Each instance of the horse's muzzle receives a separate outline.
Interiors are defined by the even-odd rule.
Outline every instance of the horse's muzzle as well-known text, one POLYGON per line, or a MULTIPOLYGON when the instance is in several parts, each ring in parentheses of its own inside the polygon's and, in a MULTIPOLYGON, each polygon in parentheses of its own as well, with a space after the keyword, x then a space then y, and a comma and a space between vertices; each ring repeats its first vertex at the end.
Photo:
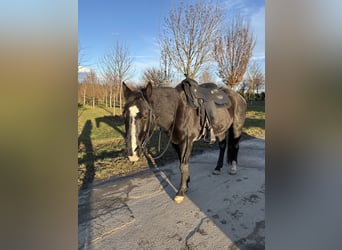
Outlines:
POLYGON ((134 150, 133 154, 129 154, 128 157, 129 161, 134 162, 138 161, 140 157, 141 151, 139 147, 138 147, 134 150))
POLYGON ((139 159, 139 157, 135 154, 132 156, 128 156, 129 161, 134 162, 138 161, 139 159))

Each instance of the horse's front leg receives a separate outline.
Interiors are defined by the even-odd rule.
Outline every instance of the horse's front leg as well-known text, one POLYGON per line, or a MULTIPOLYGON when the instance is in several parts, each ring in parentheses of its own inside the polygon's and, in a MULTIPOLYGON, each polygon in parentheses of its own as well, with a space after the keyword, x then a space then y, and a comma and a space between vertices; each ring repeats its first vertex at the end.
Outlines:
POLYGON ((176 203, 181 203, 184 199, 184 195, 187 190, 188 186, 189 181, 190 183, 189 167, 188 169, 189 161, 192 149, 192 143, 188 140, 186 140, 186 141, 179 145, 174 145, 176 149, 180 162, 181 181, 180 186, 178 190, 174 199, 176 203))
POLYGON ((188 186, 188 182, 190 181, 189 171, 188 168, 188 164, 182 163, 180 165, 181 177, 181 181, 180 186, 178 190, 174 199, 176 203, 179 203, 183 201, 184 199, 184 195, 187 190, 188 186))

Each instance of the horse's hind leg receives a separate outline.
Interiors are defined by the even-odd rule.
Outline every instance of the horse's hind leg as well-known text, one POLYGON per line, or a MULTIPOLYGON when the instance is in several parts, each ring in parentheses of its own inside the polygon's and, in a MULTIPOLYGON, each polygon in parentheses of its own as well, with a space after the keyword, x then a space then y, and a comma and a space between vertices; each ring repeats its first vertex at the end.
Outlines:
POLYGON ((217 175, 221 174, 220 173, 220 171, 223 165, 224 156, 227 142, 226 141, 226 136, 227 135, 223 134, 217 137, 219 142, 219 156, 216 167, 213 171, 212 174, 217 175))
POLYGON ((237 138, 236 135, 234 137, 234 129, 232 125, 229 129, 228 146, 227 153, 227 157, 228 167, 230 167, 229 172, 229 174, 234 175, 237 173, 237 160, 239 148, 239 141, 241 137, 241 133, 237 138))

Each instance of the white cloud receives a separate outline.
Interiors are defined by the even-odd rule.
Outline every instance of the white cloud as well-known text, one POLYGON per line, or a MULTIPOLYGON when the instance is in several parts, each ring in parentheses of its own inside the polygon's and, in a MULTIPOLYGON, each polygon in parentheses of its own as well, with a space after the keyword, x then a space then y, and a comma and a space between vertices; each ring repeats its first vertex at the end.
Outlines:
POLYGON ((78 66, 78 73, 88 73, 92 70, 90 68, 83 66, 78 66))

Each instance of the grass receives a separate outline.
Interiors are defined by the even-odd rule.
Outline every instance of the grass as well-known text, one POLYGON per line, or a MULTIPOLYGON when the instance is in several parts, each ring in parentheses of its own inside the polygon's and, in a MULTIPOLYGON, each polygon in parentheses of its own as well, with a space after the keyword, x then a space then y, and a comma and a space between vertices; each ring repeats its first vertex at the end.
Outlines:
POLYGON ((265 138, 265 102, 263 101, 255 101, 252 103, 248 103, 248 107, 247 111, 245 124, 243 129, 243 133, 250 136, 261 138, 265 138))
MULTIPOLYGON (((86 187, 88 183, 94 180, 103 180, 115 176, 123 176, 135 173, 148 168, 150 161, 144 157, 134 163, 129 162, 125 154, 124 131, 124 122, 121 116, 112 116, 111 111, 103 107, 79 106, 78 111, 78 183, 79 187, 86 187)), ((247 116, 243 132, 242 139, 247 139, 253 137, 265 137, 265 102, 258 101, 248 105, 247 116)), ((158 155, 158 143, 160 139, 160 148, 162 152, 166 148, 168 141, 167 135, 155 131, 148 145, 149 153, 154 156, 158 155)), ((178 158, 172 146, 169 146, 167 150, 161 159, 156 160, 156 165, 161 166, 178 158)), ((217 143, 212 145, 199 141, 194 144, 192 154, 198 154, 208 150, 218 149, 217 143)), ((117 109, 116 114, 121 113, 117 109)))

